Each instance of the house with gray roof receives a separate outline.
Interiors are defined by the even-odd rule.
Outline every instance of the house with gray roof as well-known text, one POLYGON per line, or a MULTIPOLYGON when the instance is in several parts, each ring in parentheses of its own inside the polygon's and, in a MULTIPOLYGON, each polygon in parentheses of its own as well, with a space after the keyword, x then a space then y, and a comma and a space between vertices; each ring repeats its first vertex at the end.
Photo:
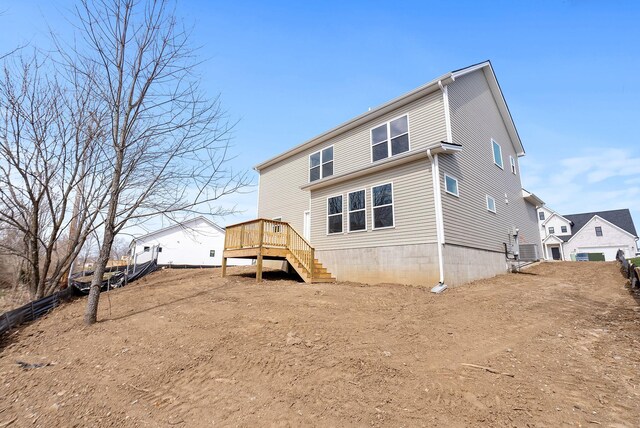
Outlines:
POLYGON ((618 250, 623 250, 626 257, 633 257, 637 251, 637 232, 629 209, 622 209, 565 215, 561 215, 544 205, 538 209, 538 218, 543 250, 543 257, 548 260, 575 260, 575 255, 579 253, 598 253, 603 255, 606 261, 614 261, 618 250))

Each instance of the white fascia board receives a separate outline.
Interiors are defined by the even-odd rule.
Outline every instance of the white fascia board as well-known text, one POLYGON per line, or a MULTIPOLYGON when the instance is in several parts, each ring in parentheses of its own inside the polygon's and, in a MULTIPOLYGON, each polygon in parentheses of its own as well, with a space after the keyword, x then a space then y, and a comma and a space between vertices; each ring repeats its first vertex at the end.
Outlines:
POLYGON ((546 203, 542 200, 536 195, 526 190, 527 189, 522 189, 522 197, 530 203, 538 208, 542 208, 545 204, 546 203))
POLYGON ((553 217, 557 217, 565 221, 569 226, 571 225, 571 221, 567 219, 559 214, 555 212, 553 212, 552 215, 547 218, 542 224, 542 225, 546 225, 553 217))
POLYGON ((507 104, 490 61, 485 61, 480 63, 451 73, 454 80, 457 78, 473 72, 482 69, 487 79, 487 81, 491 90, 510 137, 514 144, 516 149, 516 154, 519 158, 525 155, 525 151, 519 135, 507 104))
POLYGON ((579 235, 579 233, 586 229, 588 225, 595 221, 596 219, 600 220, 605 223, 617 230, 637 240, 638 237, 625 230, 605 219, 595 214, 583 227, 574 233, 573 233, 571 238, 566 242, 570 242, 574 238, 579 235))
POLYGON ((136 241, 147 239, 152 236, 159 234, 178 228, 187 228, 189 224, 194 222, 197 220, 203 220, 208 224, 222 233, 226 232, 225 230, 210 220, 203 216, 198 216, 198 217, 174 224, 138 237, 133 239, 136 241))
POLYGON ((565 242, 556 236, 557 235, 551 234, 553 235, 549 235, 542 241, 544 244, 548 243, 547 241, 551 240, 555 240, 557 244, 558 243, 562 244, 565 242))
POLYGON ((335 137, 363 124, 395 110, 416 100, 440 89, 440 85, 446 85, 453 82, 452 73, 450 72, 440 77, 435 79, 428 83, 358 116, 285 152, 255 166, 253 169, 259 172, 263 169, 312 147, 319 145, 334 137, 335 137))

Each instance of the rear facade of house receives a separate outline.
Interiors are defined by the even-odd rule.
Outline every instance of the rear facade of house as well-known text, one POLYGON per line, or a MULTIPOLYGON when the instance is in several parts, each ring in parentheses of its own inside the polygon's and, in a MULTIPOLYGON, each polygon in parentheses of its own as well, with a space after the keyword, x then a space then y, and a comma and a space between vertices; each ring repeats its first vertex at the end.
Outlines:
POLYGON ((408 284, 429 285, 443 281, 450 286, 505 272, 508 266, 506 252, 518 253, 518 244, 540 245, 536 209, 543 202, 522 190, 518 160, 524 151, 490 63, 486 62, 447 74, 415 90, 351 120, 256 167, 260 175, 258 217, 286 221, 304 236, 315 249, 315 255, 338 280, 371 283, 391 282, 408 284))

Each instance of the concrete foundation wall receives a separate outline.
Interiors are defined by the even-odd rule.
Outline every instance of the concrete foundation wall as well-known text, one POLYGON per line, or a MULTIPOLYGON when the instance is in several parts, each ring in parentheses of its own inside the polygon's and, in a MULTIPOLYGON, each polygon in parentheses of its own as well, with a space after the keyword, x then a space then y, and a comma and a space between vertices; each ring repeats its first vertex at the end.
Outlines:
POLYGON ((445 283, 449 286, 455 286, 479 279, 492 277, 507 272, 507 266, 504 253, 493 252, 485 250, 463 247, 452 245, 445 245, 443 253, 444 257, 445 283))
POLYGON ((316 256, 338 281, 351 281, 370 284, 383 283, 395 283, 433 287, 439 280, 437 244, 433 243, 408 245, 330 250, 316 250, 316 256))

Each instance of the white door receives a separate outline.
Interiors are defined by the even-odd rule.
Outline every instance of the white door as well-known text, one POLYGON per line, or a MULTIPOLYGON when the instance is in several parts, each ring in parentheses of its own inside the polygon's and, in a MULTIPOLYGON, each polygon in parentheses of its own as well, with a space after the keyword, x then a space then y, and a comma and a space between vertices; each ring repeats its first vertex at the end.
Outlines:
POLYGON ((304 213, 303 230, 303 234, 304 238, 308 241, 310 240, 310 226, 311 228, 310 221, 310 211, 305 211, 304 213))

